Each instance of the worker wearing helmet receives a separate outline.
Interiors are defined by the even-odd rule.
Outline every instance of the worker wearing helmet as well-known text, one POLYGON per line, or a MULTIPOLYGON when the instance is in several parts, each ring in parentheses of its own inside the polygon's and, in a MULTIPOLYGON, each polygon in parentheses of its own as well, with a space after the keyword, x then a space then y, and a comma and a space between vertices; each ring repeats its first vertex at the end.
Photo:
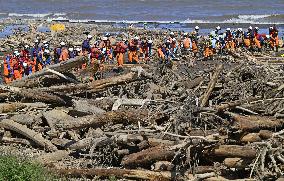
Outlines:
POLYGON ((87 34, 87 38, 83 41, 82 46, 82 50, 84 55, 86 55, 90 53, 91 49, 90 40, 91 42, 92 37, 93 36, 89 34, 88 36, 87 34))
POLYGON ((244 44, 247 49, 251 49, 252 42, 251 41, 251 37, 253 36, 252 33, 253 35, 252 28, 251 26, 250 26, 247 31, 247 32, 244 33, 244 44))
POLYGON ((61 47, 61 53, 59 59, 60 62, 65 61, 67 61, 69 58, 69 53, 67 47, 64 45, 66 45, 65 42, 62 42, 60 43, 61 47))
POLYGON ((230 28, 228 28, 226 29, 225 38, 225 42, 226 46, 225 44, 226 49, 230 51, 234 51, 235 49, 235 45, 232 33, 230 28))
POLYGON ((13 72, 13 76, 12 80, 17 80, 22 78, 23 69, 22 64, 22 63, 19 58, 20 58, 20 53, 18 51, 14 51, 14 53, 12 59, 13 72))
POLYGON ((4 62, 3 63, 3 69, 4 83, 8 84, 9 83, 12 81, 13 75, 13 67, 12 56, 8 54, 5 58, 4 62))
POLYGON ((277 26, 273 26, 270 31, 270 46, 274 52, 274 49, 275 47, 275 51, 278 52, 279 45, 278 30, 276 27, 277 26))
POLYGON ((253 40, 253 44, 254 44, 260 53, 261 50, 261 42, 260 44, 261 37, 259 33, 258 34, 259 28, 257 27, 255 27, 253 33, 254 33, 253 40))
POLYGON ((134 64, 138 63, 138 43, 139 37, 136 36, 135 38, 130 40, 128 46, 129 51, 128 53, 129 63, 134 63, 134 64))

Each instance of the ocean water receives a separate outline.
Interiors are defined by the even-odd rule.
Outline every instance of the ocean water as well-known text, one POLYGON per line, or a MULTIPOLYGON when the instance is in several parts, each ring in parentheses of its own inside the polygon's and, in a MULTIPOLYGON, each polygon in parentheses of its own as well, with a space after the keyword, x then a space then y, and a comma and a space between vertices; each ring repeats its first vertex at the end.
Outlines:
POLYGON ((197 0, 199 1, 191 0, 0 0, 0 18, 14 17, 21 18, 34 18, 57 19, 85 20, 108 21, 116 22, 119 21, 128 21, 135 22, 139 21, 160 22, 165 22, 172 21, 184 23, 210 23, 214 22, 219 23, 244 23, 267 24, 284 24, 284 0, 197 0))

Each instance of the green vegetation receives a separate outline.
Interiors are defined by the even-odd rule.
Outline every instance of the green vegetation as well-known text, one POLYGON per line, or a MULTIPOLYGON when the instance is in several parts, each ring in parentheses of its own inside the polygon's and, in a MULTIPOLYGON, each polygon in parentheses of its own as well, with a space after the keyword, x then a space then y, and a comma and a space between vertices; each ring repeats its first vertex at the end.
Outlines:
POLYGON ((44 167, 39 164, 35 163, 25 160, 19 159, 13 156, 0 156, 0 181, 40 181, 53 180, 57 180, 55 176, 50 173, 47 172, 44 167))

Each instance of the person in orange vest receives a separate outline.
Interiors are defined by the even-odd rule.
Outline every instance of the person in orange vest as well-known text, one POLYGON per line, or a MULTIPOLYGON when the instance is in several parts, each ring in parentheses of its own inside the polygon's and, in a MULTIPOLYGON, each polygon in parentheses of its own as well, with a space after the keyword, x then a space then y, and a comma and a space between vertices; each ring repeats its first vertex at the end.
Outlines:
POLYGON ((275 51, 278 52, 279 44, 278 31, 275 25, 274 27, 270 27, 270 33, 269 31, 270 35, 270 47, 272 48, 273 52, 275 47, 275 51))
POLYGON ((235 49, 235 44, 233 38, 233 36, 230 28, 227 28, 226 31, 225 39, 226 49, 230 51, 234 51, 235 49))
POLYGON ((127 49, 127 47, 124 43, 123 41, 117 41, 114 52, 115 52, 117 62, 118 70, 121 71, 124 63, 124 55, 127 49))
POLYGON ((149 59, 148 44, 146 38, 145 38, 140 42, 139 46, 140 50, 139 48, 140 52, 140 62, 146 63, 150 60, 149 59))
POLYGON ((259 32, 258 34, 259 29, 260 28, 256 27, 254 29, 254 35, 253 39, 254 43, 256 46, 259 52, 261 52, 261 44, 259 39, 260 37, 259 32))
POLYGON ((129 49, 128 53, 129 63, 134 63, 134 64, 138 63, 138 42, 139 38, 137 35, 135 38, 130 40, 129 42, 128 49, 129 49))
MULTIPOLYGON (((163 51, 163 45, 159 45, 158 48, 157 52, 158 54, 159 60, 160 58, 160 63, 164 62, 165 60, 165 56, 164 51, 166 50, 163 51)), ((164 48, 165 49, 165 46, 164 48)))
POLYGON ((184 33, 184 38, 182 42, 183 51, 188 52, 190 49, 190 38, 188 37, 188 33, 184 33))
POLYGON ((253 31, 252 33, 252 28, 251 25, 248 29, 248 31, 244 33, 244 44, 247 49, 251 49, 251 38, 253 31))
POLYGON ((3 65, 3 69, 4 83, 8 84, 9 83, 11 82, 13 77, 12 60, 11 55, 7 55, 4 61, 3 65))
POLYGON ((60 44, 62 48, 61 50, 61 54, 59 60, 60 62, 65 61, 69 59, 69 53, 67 47, 64 45, 67 45, 63 42, 60 43, 60 44))
POLYGON ((16 52, 15 50, 14 55, 12 59, 13 69, 13 80, 17 80, 22 78, 23 68, 22 64, 19 58, 20 56, 20 54, 17 50, 16 52))
POLYGON ((212 61, 213 57, 213 49, 212 45, 211 45, 209 40, 205 42, 205 46, 203 54, 204 55, 204 59, 206 60, 211 59, 212 61))

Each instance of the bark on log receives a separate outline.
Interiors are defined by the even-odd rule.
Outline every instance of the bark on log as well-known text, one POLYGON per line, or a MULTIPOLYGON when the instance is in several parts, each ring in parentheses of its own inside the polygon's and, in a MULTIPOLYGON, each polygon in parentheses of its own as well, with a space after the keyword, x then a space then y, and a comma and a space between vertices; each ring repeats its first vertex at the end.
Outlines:
POLYGON ((80 91, 96 92, 104 90, 104 89, 112 86, 117 85, 128 83, 134 81, 138 79, 137 73, 133 72, 132 72, 118 76, 108 78, 94 81, 89 84, 84 83, 80 84, 65 85, 57 86, 52 86, 47 88, 43 88, 37 89, 42 91, 57 92, 67 92, 69 93, 75 91, 77 92, 80 91))
POLYGON ((273 117, 255 116, 248 116, 234 115, 233 117, 234 123, 234 127, 235 127, 244 131, 255 131, 263 129, 272 130, 276 129, 277 128, 282 128, 284 124, 284 120, 276 119, 273 117))
POLYGON ((106 169, 108 168, 103 168, 83 169, 78 169, 74 168, 72 169, 55 169, 54 171, 60 174, 68 176, 81 177, 87 177, 85 176, 92 177, 96 176, 101 177, 105 177, 114 176, 120 178, 137 179, 155 181, 164 181, 173 180, 174 178, 171 173, 172 172, 157 172, 145 170, 134 170, 128 169, 112 168, 106 169))
POLYGON ((22 125, 11 120, 5 119, 0 122, 0 127, 10 130, 14 131, 28 138, 34 142, 38 145, 48 150, 49 151, 55 151, 58 149, 48 140, 43 138, 41 134, 34 131, 28 128, 24 125, 22 125))
POLYGON ((260 142, 262 139, 260 138, 258 133, 250 133, 242 137, 240 141, 246 143, 260 142))
POLYGON ((66 148, 68 148, 70 150, 77 150, 84 149, 88 148, 87 149, 93 146, 98 147, 103 147, 111 143, 112 142, 111 138, 106 137, 102 137, 98 138, 88 137, 90 138, 87 138, 80 140, 77 142, 73 143, 69 145, 67 143, 66 148))
POLYGON ((231 109, 237 107, 235 106, 239 106, 243 104, 252 102, 258 100, 260 100, 260 98, 251 97, 251 98, 240 100, 235 101, 226 103, 224 103, 213 108, 216 110, 218 111, 216 112, 221 112, 227 109, 231 109))
POLYGON ((204 79, 203 77, 198 77, 194 79, 189 81, 186 81, 182 84, 184 85, 186 89, 192 89, 200 84, 204 79))
POLYGON ((1 103, 0 106, 0 113, 5 113, 14 112, 20 109, 22 109, 28 106, 24 105, 26 104, 18 103, 1 103))
POLYGON ((59 161, 67 157, 68 157, 70 152, 68 151, 63 150, 59 150, 51 153, 47 153, 38 157, 36 160, 37 161, 42 164, 45 165, 47 165, 51 163, 59 161))
POLYGON ((89 127, 99 127, 108 123, 119 124, 123 123, 124 124, 136 124, 139 122, 143 122, 143 118, 144 120, 148 115, 148 111, 146 110, 130 110, 132 109, 124 111, 125 110, 123 110, 107 112, 103 114, 97 115, 93 115, 77 118, 76 117, 75 121, 70 122, 64 122, 56 124, 56 127, 60 128, 71 129, 77 129, 89 127))
POLYGON ((210 82, 209 81, 208 87, 206 91, 202 97, 202 99, 200 107, 202 107, 206 106, 210 96, 215 86, 219 76, 222 71, 224 66, 222 65, 224 64, 220 64, 216 69, 216 70, 213 75, 210 82))
POLYGON ((209 150, 205 151, 205 154, 211 157, 222 157, 226 158, 227 157, 231 157, 236 158, 234 157, 241 158, 255 158, 257 153, 257 151, 253 148, 248 146, 230 145, 221 145, 219 146, 218 146, 209 150))
POLYGON ((47 69, 51 69, 54 70, 58 72, 64 72, 69 70, 73 68, 83 64, 83 63, 87 62, 88 59, 86 57, 80 56, 59 63, 48 66, 48 68, 45 68, 28 76, 24 77, 20 80, 14 81, 10 84, 11 86, 20 87, 25 87, 25 86, 29 80, 40 77, 47 74, 50 74, 50 71, 47 69))
POLYGON ((248 167, 251 163, 253 161, 249 160, 251 161, 245 159, 239 158, 225 158, 225 160, 223 162, 226 167, 231 168, 244 168, 248 167))
POLYGON ((142 106, 147 102, 151 100, 145 99, 127 99, 121 98, 123 99, 117 99, 114 103, 112 109, 113 111, 118 110, 120 106, 124 105, 129 106, 142 106))
POLYGON ((146 149, 136 153, 133 153, 124 157, 121 163, 123 166, 132 168, 130 167, 148 166, 156 162, 157 161, 169 161, 173 158, 175 154, 175 150, 168 146, 156 146, 158 147, 154 147, 146 149))

